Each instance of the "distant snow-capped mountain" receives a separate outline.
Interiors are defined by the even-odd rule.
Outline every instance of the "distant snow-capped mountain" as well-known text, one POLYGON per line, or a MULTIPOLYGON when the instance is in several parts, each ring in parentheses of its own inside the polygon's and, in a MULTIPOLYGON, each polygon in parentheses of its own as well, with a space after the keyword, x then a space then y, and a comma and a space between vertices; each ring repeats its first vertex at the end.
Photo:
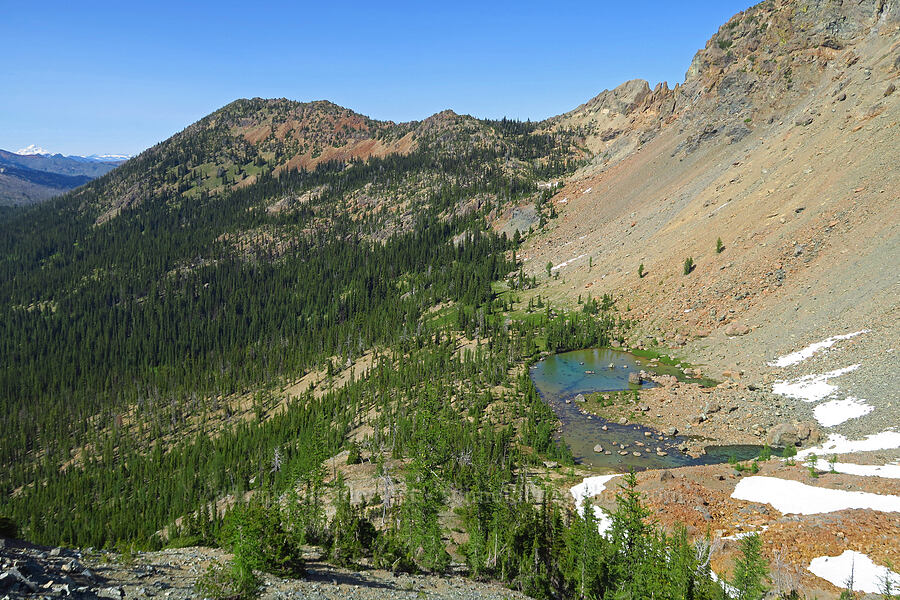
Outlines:
POLYGON ((104 154, 100 155, 96 154, 92 154, 84 157, 82 157, 87 159, 92 160, 103 162, 113 162, 126 161, 131 158, 131 155, 123 154, 104 154))
POLYGON ((35 145, 36 144, 31 144, 25 148, 19 149, 15 153, 23 156, 40 155, 50 155, 51 153, 43 148, 35 145))
POLYGON ((14 153, 23 156, 46 156, 63 157, 79 161, 110 163, 121 163, 126 161, 131 158, 131 155, 123 154, 91 154, 86 156, 76 155, 71 155, 65 156, 59 153, 53 153, 41 147, 31 143, 29 146, 18 150, 14 153))

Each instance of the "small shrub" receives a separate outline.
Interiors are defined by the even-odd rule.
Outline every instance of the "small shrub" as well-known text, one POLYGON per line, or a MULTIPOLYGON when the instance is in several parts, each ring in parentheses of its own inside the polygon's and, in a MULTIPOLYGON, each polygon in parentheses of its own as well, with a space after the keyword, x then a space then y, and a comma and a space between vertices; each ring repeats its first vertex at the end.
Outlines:
POLYGON ((796 447, 792 445, 789 445, 784 448, 782 452, 782 456, 786 461, 786 465, 795 465, 793 458, 797 454, 796 447))
POLYGON ((354 443, 350 446, 347 458, 347 464, 350 465, 360 464, 362 461, 360 450, 357 444, 354 443))
POLYGON ((644 276, 645 271, 644 270, 644 265, 642 262, 639 266, 638 270, 638 274, 639 278, 643 278, 644 276))
POLYGON ((830 473, 837 473, 835 467, 837 460, 837 455, 832 454, 828 461, 830 473))
POLYGON ((810 476, 813 478, 818 478, 818 474, 817 465, 818 457, 813 453, 809 454, 805 460, 810 476))
POLYGON ((694 268, 694 262, 692 256, 685 259, 683 267, 683 274, 686 275, 690 274, 694 268))
POLYGON ((725 248, 723 243, 720 237, 718 237, 716 243, 716 253, 721 253, 724 249, 725 248))
POLYGON ((215 600, 236 599, 244 600, 255 597, 262 582, 248 565, 236 557, 234 561, 224 565, 215 560, 197 581, 194 589, 203 597, 215 600))
POLYGON ((767 461, 771 458, 772 454, 772 450, 767 441, 760 452, 759 457, 759 461, 767 461))

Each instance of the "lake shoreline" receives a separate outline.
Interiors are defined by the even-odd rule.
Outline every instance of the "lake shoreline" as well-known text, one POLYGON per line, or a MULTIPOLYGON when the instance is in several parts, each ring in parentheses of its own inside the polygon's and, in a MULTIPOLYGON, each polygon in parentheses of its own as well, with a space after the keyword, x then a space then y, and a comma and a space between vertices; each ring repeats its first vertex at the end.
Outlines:
POLYGON ((562 424, 558 434, 569 446, 578 462, 599 472, 673 468, 723 462, 732 457, 742 461, 754 457, 766 440, 766 432, 775 425, 762 418, 771 411, 759 410, 761 424, 756 431, 749 430, 753 420, 744 404, 757 405, 746 400, 758 392, 733 381, 726 381, 714 387, 706 387, 694 381, 679 381, 670 374, 659 375, 651 372, 654 366, 649 360, 611 347, 563 353, 542 358, 531 367, 530 374, 543 400, 553 409, 562 424), (640 387, 627 383, 629 373, 643 372, 645 380, 640 387))

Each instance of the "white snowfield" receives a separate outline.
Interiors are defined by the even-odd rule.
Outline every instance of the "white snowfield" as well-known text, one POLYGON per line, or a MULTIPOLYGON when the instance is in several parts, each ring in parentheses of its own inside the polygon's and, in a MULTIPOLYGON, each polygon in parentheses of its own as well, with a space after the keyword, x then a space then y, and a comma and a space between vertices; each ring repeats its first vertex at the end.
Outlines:
MULTIPOLYGON (((576 510, 582 512, 584 508, 584 503, 587 498, 593 497, 603 492, 606 488, 606 484, 612 479, 621 475, 618 474, 612 474, 585 478, 581 483, 570 488, 570 492, 574 498, 576 510)), ((593 511, 598 523, 598 529, 601 534, 606 532, 611 527, 612 522, 608 514, 599 507, 593 506, 593 511)))
POLYGON ((864 492, 839 490, 809 486, 796 481, 763 476, 752 476, 743 479, 738 483, 731 497, 736 499, 769 504, 784 514, 800 514, 805 515, 826 513, 849 509, 870 509, 883 512, 900 512, 900 496, 875 494, 864 492))
POLYGON ((822 374, 812 374, 789 380, 775 381, 772 389, 773 393, 809 402, 817 402, 823 400, 837 391, 837 386, 828 383, 828 379, 835 378, 858 369, 862 365, 856 364, 822 374))
POLYGON ((852 590, 867 593, 879 593, 883 588, 883 582, 889 577, 894 591, 900 589, 900 574, 892 571, 885 567, 875 564, 867 555, 847 549, 842 555, 834 557, 824 556, 813 559, 807 569, 817 576, 828 581, 839 588, 846 588, 852 575, 853 585, 852 590))
POLYGON ((803 361, 812 356, 818 351, 829 348, 838 341, 843 340, 850 339, 861 334, 870 332, 865 329, 850 334, 840 335, 830 337, 820 342, 814 343, 800 350, 778 358, 768 363, 769 366, 781 367, 785 367, 793 365, 803 361))
MULTIPOLYGON (((900 464, 874 465, 865 465, 850 463, 844 463, 836 462, 834 465, 834 471, 845 474, 869 477, 879 477, 896 479, 900 479, 900 464)), ((830 471, 832 466, 827 460, 821 458, 817 461, 816 468, 821 471, 830 471)))
POLYGON ((805 449, 797 452, 797 458, 801 460, 812 453, 818 456, 829 456, 833 454, 841 454, 857 452, 866 452, 890 449, 900 448, 900 432, 889 430, 876 434, 870 435, 861 440, 850 440, 840 434, 831 434, 826 442, 820 446, 805 449))
POLYGON ((863 400, 853 397, 848 397, 841 400, 831 400, 818 405, 813 410, 815 418, 823 426, 828 427, 832 427, 842 423, 848 420, 861 417, 871 412, 874 408, 863 400))

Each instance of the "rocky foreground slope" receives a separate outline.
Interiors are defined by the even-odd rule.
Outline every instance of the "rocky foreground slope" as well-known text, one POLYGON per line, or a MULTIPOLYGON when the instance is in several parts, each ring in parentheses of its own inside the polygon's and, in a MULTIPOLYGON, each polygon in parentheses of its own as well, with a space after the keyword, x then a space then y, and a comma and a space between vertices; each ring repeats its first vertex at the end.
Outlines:
MULTIPOLYGON (((78 598, 86 600, 105 598, 110 600, 160 598, 183 600, 200 597, 195 584, 210 565, 228 559, 221 550, 206 548, 188 548, 124 555, 102 552, 87 552, 35 546, 20 542, 0 539, 0 598, 78 598)), ((284 579, 265 574, 258 598, 266 600, 305 598, 317 600, 369 600, 378 599, 415 600, 424 596, 438 600, 477 600, 524 599, 528 596, 494 585, 472 581, 461 577, 395 574, 381 570, 352 571, 317 562, 315 553, 311 551, 305 579, 284 579)))

